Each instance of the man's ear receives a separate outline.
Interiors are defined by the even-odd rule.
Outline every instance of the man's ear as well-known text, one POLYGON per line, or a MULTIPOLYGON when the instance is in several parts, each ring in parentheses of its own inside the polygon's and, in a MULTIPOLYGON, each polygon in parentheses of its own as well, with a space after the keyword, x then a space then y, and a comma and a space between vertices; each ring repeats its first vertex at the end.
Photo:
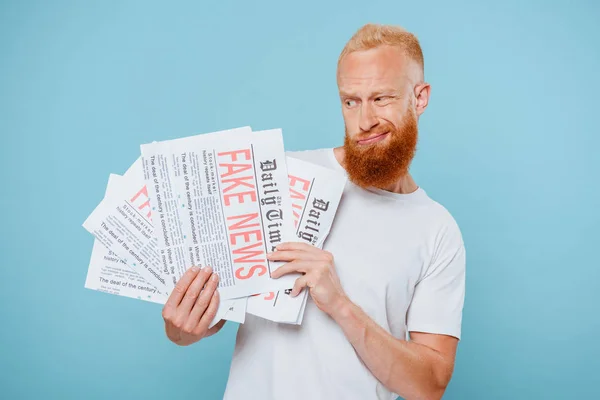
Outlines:
POLYGON ((428 105, 430 96, 431 88, 430 84, 426 83, 427 82, 423 82, 416 85, 414 91, 416 102, 416 112, 418 117, 423 114, 428 105))

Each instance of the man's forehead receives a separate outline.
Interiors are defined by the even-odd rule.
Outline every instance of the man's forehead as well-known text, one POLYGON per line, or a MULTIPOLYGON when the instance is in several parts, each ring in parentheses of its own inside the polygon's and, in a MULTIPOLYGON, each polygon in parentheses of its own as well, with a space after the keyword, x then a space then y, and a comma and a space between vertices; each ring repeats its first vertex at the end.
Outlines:
POLYGON ((348 85, 354 85, 368 83, 376 84, 396 80, 405 76, 407 68, 407 58, 399 48, 388 46, 384 46, 378 48, 353 52, 345 56, 340 64, 338 72, 338 78, 341 84, 348 85))
POLYGON ((347 77, 339 79, 339 90, 341 95, 358 95, 362 93, 366 90, 370 93, 380 93, 400 90, 401 81, 399 78, 391 79, 387 78, 367 77, 354 77, 356 78, 347 77))

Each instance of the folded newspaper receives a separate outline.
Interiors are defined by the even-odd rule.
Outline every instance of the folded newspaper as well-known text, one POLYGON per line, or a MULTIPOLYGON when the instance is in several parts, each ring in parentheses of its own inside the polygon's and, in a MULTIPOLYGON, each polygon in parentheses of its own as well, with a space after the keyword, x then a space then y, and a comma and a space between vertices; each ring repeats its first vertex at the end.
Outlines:
POLYGON ((298 275, 293 273, 274 280, 270 274, 284 263, 267 261, 266 254, 283 242, 302 241, 321 248, 329 232, 346 183, 345 176, 336 171, 287 156, 284 150, 281 130, 252 131, 250 126, 171 140, 142 144, 141 155, 122 176, 110 174, 104 198, 83 223, 84 228, 95 236, 85 287, 94 290, 164 304, 180 277, 191 266, 211 266, 220 278, 218 290, 221 296, 221 304, 211 326, 223 319, 243 323, 247 313, 281 323, 301 324, 308 294, 306 290, 293 299, 289 294, 298 275))

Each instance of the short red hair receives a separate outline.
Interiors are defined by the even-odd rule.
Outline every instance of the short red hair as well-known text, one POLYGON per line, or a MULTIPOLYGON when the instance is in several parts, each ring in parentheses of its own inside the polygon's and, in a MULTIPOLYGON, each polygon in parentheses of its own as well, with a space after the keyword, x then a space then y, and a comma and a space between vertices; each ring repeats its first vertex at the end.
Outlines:
POLYGON ((359 29, 350 39, 345 46, 340 55, 338 61, 338 68, 343 58, 348 54, 355 51, 367 50, 384 45, 388 45, 398 47, 411 59, 416 62, 422 71, 424 70, 424 62, 422 50, 419 41, 415 35, 398 26, 373 24, 366 24, 359 29))

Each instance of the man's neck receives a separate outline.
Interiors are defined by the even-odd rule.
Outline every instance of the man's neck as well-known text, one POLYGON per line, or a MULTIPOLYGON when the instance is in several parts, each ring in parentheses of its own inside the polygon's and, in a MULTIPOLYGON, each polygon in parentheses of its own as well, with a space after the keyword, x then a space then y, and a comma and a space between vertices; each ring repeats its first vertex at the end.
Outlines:
MULTIPOLYGON (((409 173, 407 173, 390 186, 377 188, 394 193, 405 194, 409 194, 415 192, 419 188, 409 173)), ((345 152, 343 147, 334 148, 334 154, 337 161, 344 169, 344 158, 345 152)))

